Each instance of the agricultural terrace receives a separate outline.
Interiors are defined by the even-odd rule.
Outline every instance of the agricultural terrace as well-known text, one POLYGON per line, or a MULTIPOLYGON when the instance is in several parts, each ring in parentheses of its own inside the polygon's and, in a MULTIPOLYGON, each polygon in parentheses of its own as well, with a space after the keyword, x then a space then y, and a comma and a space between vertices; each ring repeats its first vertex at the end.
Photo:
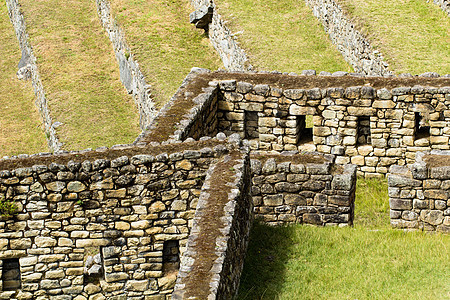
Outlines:
POLYGON ((21 57, 21 53, 13 27, 8 17, 8 13, 5 1, 0 3, 0 53, 2 53, 0 60, 0 105, 1 109, 0 120, 0 157, 21 154, 25 153, 29 154, 48 151, 47 144, 45 136, 37 109, 34 103, 34 98, 33 89, 30 82, 21 81, 16 77, 17 65, 21 57))
POLYGON ((356 25, 369 39, 374 47, 382 53, 389 64, 389 68, 397 74, 404 73, 419 74, 432 71, 443 75, 450 73, 450 19, 444 11, 432 1, 418 0, 338 0, 337 2, 343 7, 356 25))
POLYGON ((336 47, 332 44, 319 21, 315 18, 310 9, 303 1, 282 0, 278 1, 271 0, 267 1, 259 0, 215 0, 218 12, 227 21, 227 25, 233 33, 236 33, 243 49, 247 52, 251 64, 258 70, 278 70, 284 72, 292 72, 301 73, 302 70, 311 69, 330 72, 341 71, 351 72, 352 68, 345 61, 336 47))
POLYGON ((37 58, 38 65, 53 121, 58 121, 64 123, 56 130, 65 150, 79 149, 132 142, 139 132, 138 119, 134 102, 131 96, 127 94, 119 79, 119 70, 111 44, 102 28, 97 15, 95 2, 88 0, 71 0, 61 5, 61 1, 53 0, 44 0, 40 1, 22 0, 21 4, 31 42, 37 58))
POLYGON ((214 70, 223 67, 219 57, 202 30, 195 29, 189 22, 189 12, 194 10, 187 0, 174 0, 170 1, 156 0, 145 1, 141 0, 111 0, 111 9, 118 23, 124 30, 130 50, 138 62, 147 82, 153 87, 152 94, 158 108, 165 104, 175 92, 192 67, 199 67, 214 70))

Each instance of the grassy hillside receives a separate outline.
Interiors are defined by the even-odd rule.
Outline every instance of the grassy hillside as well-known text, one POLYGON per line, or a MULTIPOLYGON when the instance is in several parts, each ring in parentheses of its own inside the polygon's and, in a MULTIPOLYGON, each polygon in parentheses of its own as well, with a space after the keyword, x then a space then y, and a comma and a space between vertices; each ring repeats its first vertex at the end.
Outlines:
POLYGON ((260 70, 276 70, 286 72, 300 72, 305 69, 315 69, 319 71, 351 71, 351 67, 346 63, 339 52, 329 40, 321 25, 303 1, 281 0, 216 0, 219 12, 228 23, 227 24, 234 33, 241 32, 238 36, 238 40, 249 55, 250 63, 260 70))
POLYGON ((1 110, 0 119, 0 157, 24 153, 29 154, 48 151, 47 143, 37 109, 34 103, 34 95, 32 86, 30 81, 24 82, 17 79, 16 75, 17 69, 17 65, 21 57, 21 52, 12 26, 8 17, 6 4, 3 0, 0 4, 0 52, 2 55, 0 57, 0 103, 1 110))
POLYGON ((450 236, 441 234, 428 234, 420 232, 406 232, 390 229, 386 181, 358 179, 355 224, 354 228, 318 227, 296 225, 281 227, 272 227, 256 223, 252 229, 250 242, 242 276, 238 299, 449 299, 450 292, 450 236))
POLYGON ((392 70, 398 73, 408 72, 414 74, 419 74, 430 71, 446 74, 450 73, 450 19, 433 1, 417 0, 337 0, 355 20, 358 25, 370 39, 373 45, 383 53, 392 70))
POLYGON ((189 13, 194 10, 187 0, 173 0, 169 1, 157 0, 111 0, 111 7, 114 15, 125 31, 127 42, 140 65, 148 83, 153 86, 152 93, 159 107, 166 103, 175 92, 192 67, 200 67, 215 70, 222 67, 220 59, 204 34, 203 30, 199 30, 189 23, 189 13))
POLYGON ((61 1, 53 0, 21 0, 22 10, 25 16, 32 45, 34 49, 53 119, 64 124, 57 129, 61 141, 65 144, 63 149, 78 149, 132 142, 139 132, 137 109, 131 96, 127 94, 119 79, 119 72, 112 46, 101 26, 97 16, 95 2, 90 0, 68 0, 62 5, 61 1))

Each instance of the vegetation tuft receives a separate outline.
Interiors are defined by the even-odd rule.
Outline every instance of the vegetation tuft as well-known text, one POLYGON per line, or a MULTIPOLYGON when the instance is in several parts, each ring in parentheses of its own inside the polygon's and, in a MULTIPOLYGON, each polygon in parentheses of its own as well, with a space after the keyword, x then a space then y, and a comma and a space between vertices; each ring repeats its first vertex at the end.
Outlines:
POLYGON ((18 209, 17 205, 14 201, 3 199, 5 198, 0 198, 0 216, 6 218, 10 218, 16 214, 18 213, 18 209))
POLYGON ((388 221, 387 193, 380 191, 386 188, 386 182, 382 180, 369 180, 359 179, 356 203, 355 226, 343 228, 302 226, 298 225, 271 227, 258 222, 254 224, 251 234, 249 247, 242 276, 238 299, 448 299, 450 295, 450 236, 441 234, 428 234, 421 232, 406 232, 389 228, 388 221))

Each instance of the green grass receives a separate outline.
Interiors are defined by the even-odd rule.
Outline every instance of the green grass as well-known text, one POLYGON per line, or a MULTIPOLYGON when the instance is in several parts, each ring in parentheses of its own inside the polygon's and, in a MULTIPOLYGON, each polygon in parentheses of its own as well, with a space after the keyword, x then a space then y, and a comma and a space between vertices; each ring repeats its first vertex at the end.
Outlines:
POLYGON ((145 76, 148 83, 152 85, 152 94, 159 108, 166 103, 175 92, 192 67, 200 67, 215 70, 223 66, 217 54, 202 30, 197 29, 189 23, 189 13, 194 10, 187 0, 172 0, 168 1, 160 0, 111 0, 112 11, 118 22, 124 29, 131 51, 139 63, 141 70, 145 76))
POLYGON ((450 236, 441 234, 428 234, 420 232, 406 232, 390 229, 388 225, 388 218, 379 214, 388 215, 388 209, 385 203, 387 194, 378 190, 386 186, 385 181, 359 179, 356 203, 355 227, 340 228, 303 226, 299 225, 272 227, 256 222, 252 230, 249 247, 242 276, 238 299, 450 299, 450 236))
POLYGON ((450 73, 450 19, 433 1, 417 0, 337 0, 347 10, 358 26, 369 38, 373 46, 384 54, 386 61, 390 64, 389 68, 396 73, 406 73, 419 74, 430 71, 446 74, 450 73))
POLYGON ((238 36, 238 40, 249 56, 250 63, 259 70, 277 70, 285 72, 300 72, 306 69, 312 69, 331 72, 340 71, 352 71, 351 67, 345 62, 340 53, 330 41, 322 26, 303 1, 281 0, 217 0, 216 2, 219 12, 228 23, 227 24, 233 33, 242 32, 238 36))
POLYGON ((63 6, 59 0, 22 0, 21 3, 32 45, 36 55, 41 76, 53 120, 64 123, 57 130, 58 136, 64 144, 64 149, 70 150, 132 142, 139 133, 137 109, 131 96, 127 94, 119 79, 119 71, 112 46, 98 19, 95 2, 90 0, 73 0, 65 1, 63 6))
POLYGON ((36 108, 34 104, 34 95, 31 81, 26 82, 18 80, 16 75, 17 69, 17 65, 21 57, 21 52, 11 23, 10 22, 5 2, 3 0, 0 4, 0 103, 1 110, 0 119, 0 157, 25 153, 29 154, 48 151, 47 143, 45 137, 43 126, 36 108))
POLYGON ((356 227, 375 228, 382 229, 390 228, 389 207, 388 187, 386 179, 368 179, 358 178, 357 182, 355 202, 355 213, 354 226, 356 227))

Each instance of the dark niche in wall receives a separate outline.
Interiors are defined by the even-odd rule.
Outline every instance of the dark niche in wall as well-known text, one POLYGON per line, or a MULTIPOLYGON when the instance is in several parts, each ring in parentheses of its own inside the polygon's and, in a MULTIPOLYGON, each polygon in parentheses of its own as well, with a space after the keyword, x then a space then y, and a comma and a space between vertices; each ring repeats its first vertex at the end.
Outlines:
POLYGON ((425 118, 423 113, 419 112, 415 112, 415 132, 414 136, 415 140, 423 138, 428 138, 430 135, 430 130, 429 121, 425 118))
POLYGON ((163 272, 166 276, 169 273, 173 272, 178 271, 180 263, 179 242, 178 240, 169 240, 164 242, 163 249, 163 272))
POLYGON ((258 112, 249 111, 245 111, 244 118, 244 130, 245 138, 248 139, 258 139, 259 137, 258 122, 258 112))
POLYGON ((359 116, 357 122, 357 129, 356 144, 357 146, 362 145, 370 145, 371 143, 370 119, 370 117, 366 116, 365 116, 359 116))
POLYGON ((310 143, 313 141, 313 126, 312 115, 300 115, 296 117, 296 121, 297 127, 296 125, 297 132, 296 137, 297 135, 297 145, 300 145, 310 143))
POLYGON ((18 258, 15 258, 11 259, 7 259, 3 260, 2 273, 2 281, 3 285, 2 287, 3 291, 10 291, 19 290, 21 287, 21 277, 19 260, 18 258))

